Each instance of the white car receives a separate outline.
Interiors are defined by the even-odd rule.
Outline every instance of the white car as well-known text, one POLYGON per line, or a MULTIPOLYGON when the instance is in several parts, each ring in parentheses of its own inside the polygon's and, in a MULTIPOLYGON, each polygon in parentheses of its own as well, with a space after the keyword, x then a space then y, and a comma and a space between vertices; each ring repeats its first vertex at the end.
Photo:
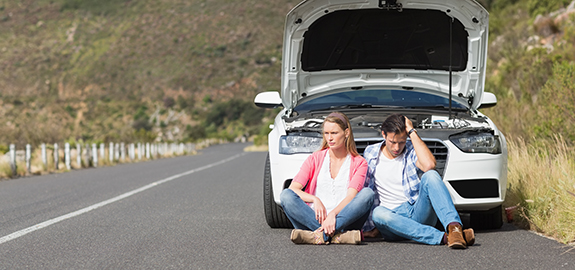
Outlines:
POLYGON ((488 35, 488 12, 474 0, 308 0, 300 3, 287 14, 284 33, 281 92, 264 92, 257 95, 254 101, 260 108, 284 107, 277 116, 268 137, 269 151, 264 174, 264 207, 267 223, 272 227, 292 227, 279 202, 280 192, 288 186, 305 159, 321 145, 321 123, 331 111, 344 112, 350 119, 358 150, 362 153, 366 146, 382 141, 380 126, 389 114, 400 113, 410 118, 437 161, 436 170, 440 173, 465 224, 480 228, 499 228, 502 224, 501 206, 505 197, 507 178, 507 147, 505 138, 490 119, 477 110, 496 105, 497 101, 495 95, 484 90, 488 35))

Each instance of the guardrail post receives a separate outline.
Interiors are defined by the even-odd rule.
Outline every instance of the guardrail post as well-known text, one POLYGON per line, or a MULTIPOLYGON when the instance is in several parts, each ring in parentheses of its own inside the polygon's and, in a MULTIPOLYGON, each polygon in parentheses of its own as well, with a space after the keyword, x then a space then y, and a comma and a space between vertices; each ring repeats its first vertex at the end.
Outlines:
POLYGON ((10 166, 12 173, 13 176, 16 176, 17 172, 16 157, 16 152, 14 143, 9 145, 10 159, 10 166))
POLYGON ((98 167, 98 157, 97 146, 94 142, 92 145, 93 162, 93 166, 95 167, 98 167))
POLYGON ((67 141, 65 144, 65 165, 68 170, 72 169, 71 168, 71 162, 70 149, 70 145, 67 141))
POLYGON ((84 161, 85 167, 90 167, 91 159, 92 158, 91 149, 89 144, 86 144, 84 148, 84 153, 83 157, 85 161, 85 163, 84 161))
POLYGON ((113 163, 114 159, 114 146, 113 142, 110 142, 109 145, 109 159, 110 163, 113 163))
POLYGON ((117 143, 115 143, 114 154, 114 156, 115 160, 119 161, 119 144, 117 143))
POLYGON ((26 168, 28 173, 31 174, 31 146, 30 144, 26 144, 26 158, 25 156, 26 164, 26 168))
POLYGON ((126 157, 125 153, 126 151, 125 144, 126 143, 122 142, 120 144, 120 156, 122 161, 124 162, 126 161, 126 157))
POLYGON ((130 149, 129 154, 130 161, 134 161, 135 157, 135 147, 134 143, 130 143, 129 148, 130 149))
POLYGON ((43 143, 41 145, 41 154, 42 160, 44 167, 45 170, 47 167, 47 156, 46 145, 47 144, 43 143))
POLYGON ((138 156, 138 160, 141 160, 142 158, 142 145, 139 141, 137 144, 138 156))
POLYGON ((104 143, 100 143, 100 159, 104 160, 105 158, 105 145, 104 143))
POLYGON ((54 162, 55 170, 58 170, 59 166, 59 153, 58 144, 56 143, 54 143, 54 152, 53 150, 54 162))
POLYGON ((146 159, 150 159, 151 156, 150 151, 150 143, 146 143, 146 159))
POLYGON ((82 160, 81 151, 81 147, 80 143, 77 142, 76 145, 77 154, 76 159, 77 164, 78 168, 82 168, 82 160))

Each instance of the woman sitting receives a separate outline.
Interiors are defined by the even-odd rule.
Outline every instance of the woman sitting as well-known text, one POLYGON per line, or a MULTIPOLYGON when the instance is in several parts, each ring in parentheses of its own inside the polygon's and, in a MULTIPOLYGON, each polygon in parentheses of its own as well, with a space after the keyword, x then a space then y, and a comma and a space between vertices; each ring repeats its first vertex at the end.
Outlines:
POLYGON ((291 240, 297 244, 326 244, 330 243, 359 244, 363 238, 360 230, 368 217, 374 200, 374 192, 368 188, 363 189, 367 168, 366 160, 358 154, 348 118, 343 113, 333 112, 327 116, 322 126, 323 132, 323 138, 321 150, 315 152, 307 158, 288 188, 282 191, 280 199, 284 211, 295 228, 291 234, 291 240))

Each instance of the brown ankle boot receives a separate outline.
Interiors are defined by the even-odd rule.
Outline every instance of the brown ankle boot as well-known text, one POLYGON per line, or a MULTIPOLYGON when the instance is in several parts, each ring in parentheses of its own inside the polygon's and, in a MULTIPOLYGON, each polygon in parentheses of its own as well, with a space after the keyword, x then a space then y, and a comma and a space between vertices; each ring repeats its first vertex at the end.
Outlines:
POLYGON ((361 231, 357 230, 352 230, 344 232, 335 234, 332 238, 330 242, 333 244, 360 244, 362 240, 362 238, 361 231))
POLYGON ((315 231, 313 232, 308 230, 294 229, 291 233, 290 238, 293 243, 298 244, 314 244, 316 245, 329 244, 324 241, 323 237, 323 233, 319 231, 315 231))
POLYGON ((474 229, 470 228, 468 229, 463 230, 463 233, 467 246, 471 246, 474 245, 475 241, 474 229))
POLYGON ((447 237, 447 244, 450 248, 457 249, 464 249, 467 247, 465 239, 463 235, 463 230, 461 225, 459 224, 449 224, 447 230, 448 228, 447 237))

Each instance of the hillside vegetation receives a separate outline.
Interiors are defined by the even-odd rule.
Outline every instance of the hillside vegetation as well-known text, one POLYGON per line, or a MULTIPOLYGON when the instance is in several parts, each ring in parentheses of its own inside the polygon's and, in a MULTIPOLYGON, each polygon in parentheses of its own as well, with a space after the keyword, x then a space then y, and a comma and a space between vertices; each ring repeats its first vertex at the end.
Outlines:
MULTIPOLYGON (((244 1, 210 0, 0 0, 0 148, 4 153, 8 143, 16 143, 21 150, 26 143, 77 141, 91 142, 172 140, 191 141, 206 137, 232 138, 265 134, 273 111, 254 108, 252 101, 257 92, 279 89, 283 22, 286 14, 299 0, 244 1)), ((490 116, 507 137, 509 144, 509 186, 505 206, 517 206, 516 217, 520 225, 545 233, 567 243, 575 240, 575 159, 574 155, 575 123, 575 3, 568 0, 480 0, 490 13, 490 44, 488 54, 486 90, 497 94, 498 106, 482 111, 490 116)))
POLYGON ((94 0, 0 0, 0 124, 3 128, 0 137, 0 143, 51 143, 66 140, 104 141, 117 140, 127 141, 159 139, 168 140, 193 140, 204 136, 232 138, 242 135, 258 133, 266 112, 252 106, 253 96, 258 92, 279 88, 283 18, 296 1, 162 0, 158 1, 94 0))

